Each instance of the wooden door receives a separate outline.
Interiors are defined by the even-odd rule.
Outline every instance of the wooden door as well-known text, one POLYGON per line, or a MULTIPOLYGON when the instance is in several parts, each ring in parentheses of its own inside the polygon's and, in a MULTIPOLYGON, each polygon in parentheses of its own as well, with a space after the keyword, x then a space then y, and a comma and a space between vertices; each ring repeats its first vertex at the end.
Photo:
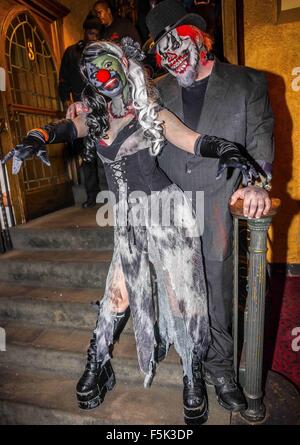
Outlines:
MULTIPOLYGON (((5 67, 7 71, 7 97, 9 121, 10 143, 17 144, 29 129, 41 126, 62 116, 61 107, 57 94, 58 76, 54 57, 46 36, 30 11, 16 13, 6 28, 4 48, 5 54, 5 67)), ((72 185, 68 171, 66 146, 59 144, 47 146, 52 167, 47 167, 35 158, 26 160, 18 177, 21 203, 23 211, 23 222, 50 212, 73 204, 72 185)), ((4 152, 8 152, 11 147, 4 144, 4 152)), ((11 163, 7 167, 11 169, 11 163)))

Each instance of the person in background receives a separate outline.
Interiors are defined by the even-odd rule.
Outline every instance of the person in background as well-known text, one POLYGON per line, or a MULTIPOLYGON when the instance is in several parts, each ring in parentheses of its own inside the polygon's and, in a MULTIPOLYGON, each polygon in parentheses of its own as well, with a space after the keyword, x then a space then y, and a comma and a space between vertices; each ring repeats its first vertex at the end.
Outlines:
POLYGON ((101 34, 101 39, 113 41, 118 42, 124 37, 131 37, 135 41, 141 44, 141 39, 137 30, 133 24, 129 19, 121 17, 113 12, 111 4, 108 0, 99 0, 93 5, 92 12, 99 20, 103 27, 101 34))
MULTIPOLYGON (((82 53, 87 43, 98 40, 100 37, 102 26, 98 19, 95 17, 86 19, 83 24, 84 34, 83 39, 68 47, 63 54, 59 75, 58 93, 65 110, 67 110, 70 104, 81 100, 81 94, 84 88, 85 84, 81 76, 79 66, 82 53)), ((84 147, 82 138, 73 142, 73 152, 82 154, 83 162, 82 166, 84 175, 84 182, 87 198, 81 207, 86 208, 95 206, 96 202, 96 197, 99 191, 99 184, 98 173, 97 158, 87 160, 84 155, 84 147)))
POLYGON ((143 45, 148 40, 149 36, 149 32, 146 23, 146 16, 149 11, 151 8, 151 1, 147 0, 140 0, 136 2, 137 14, 137 21, 136 26, 139 33, 142 39, 143 45))
POLYGON ((71 103, 81 100, 81 96, 84 86, 84 82, 80 74, 79 65, 82 52, 88 42, 99 40, 102 26, 96 18, 89 18, 83 23, 84 35, 83 39, 68 47, 63 54, 59 75, 59 87, 58 85, 59 96, 65 108, 67 109, 71 103))

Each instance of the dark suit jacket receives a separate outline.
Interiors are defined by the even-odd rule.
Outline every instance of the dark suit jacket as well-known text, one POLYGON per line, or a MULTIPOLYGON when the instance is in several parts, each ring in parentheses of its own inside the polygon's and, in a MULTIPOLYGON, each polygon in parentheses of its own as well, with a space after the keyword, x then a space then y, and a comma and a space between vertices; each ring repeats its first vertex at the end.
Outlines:
MULTIPOLYGON (((274 154, 273 145, 273 116, 268 97, 266 80, 264 74, 253 69, 222 63, 216 60, 209 80, 202 111, 197 129, 201 133, 218 136, 243 145, 254 159, 272 162, 274 154)), ((204 222, 203 245, 204 255, 208 260, 223 261, 231 252, 232 219, 228 207, 229 198, 240 183, 239 173, 236 169, 229 179, 226 170, 221 179, 216 180, 218 160, 198 157, 183 151, 168 143, 159 157, 159 163, 170 179, 185 191, 204 191, 204 222)), ((160 93, 163 105, 183 120, 182 91, 175 77, 168 74, 157 80, 156 85, 160 93)))

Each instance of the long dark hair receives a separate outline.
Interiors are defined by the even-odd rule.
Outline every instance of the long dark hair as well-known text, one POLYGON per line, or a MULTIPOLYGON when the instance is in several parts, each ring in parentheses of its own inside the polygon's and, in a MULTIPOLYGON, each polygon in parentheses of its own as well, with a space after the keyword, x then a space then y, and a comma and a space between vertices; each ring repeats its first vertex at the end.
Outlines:
POLYGON ((87 116, 86 122, 89 132, 85 140, 85 146, 84 157, 87 161, 96 157, 96 148, 99 141, 102 138, 109 127, 107 105, 105 99, 89 81, 87 71, 86 64, 97 57, 98 53, 92 44, 87 44, 82 55, 80 65, 81 73, 87 83, 82 93, 81 97, 82 101, 91 111, 87 116))

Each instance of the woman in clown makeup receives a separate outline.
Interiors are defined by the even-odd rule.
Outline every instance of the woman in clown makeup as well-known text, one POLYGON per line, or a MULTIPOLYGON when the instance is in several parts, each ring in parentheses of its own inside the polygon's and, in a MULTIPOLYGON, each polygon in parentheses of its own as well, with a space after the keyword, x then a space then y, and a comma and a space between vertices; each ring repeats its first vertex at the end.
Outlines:
POLYGON ((45 146, 49 143, 69 141, 79 137, 86 137, 86 158, 98 155, 104 163, 109 189, 115 195, 114 212, 115 221, 114 234, 114 251, 106 283, 105 294, 99 306, 98 318, 89 346, 86 368, 76 387, 78 406, 83 409, 93 409, 103 402, 106 392, 115 386, 115 375, 110 361, 112 346, 118 339, 131 313, 136 343, 139 366, 145 377, 144 386, 150 386, 154 376, 157 363, 165 357, 170 345, 174 345, 183 365, 183 398, 185 422, 189 424, 202 424, 207 420, 208 412, 206 390, 201 374, 201 361, 205 356, 210 340, 206 287, 202 262, 201 241, 195 217, 188 200, 182 192, 158 167, 156 157, 162 149, 166 139, 181 149, 196 155, 219 158, 218 177, 228 167, 239 168, 246 182, 257 176, 256 171, 241 154, 235 145, 225 140, 196 133, 187 128, 173 115, 159 106, 157 94, 148 84, 140 63, 143 57, 138 44, 126 37, 120 45, 104 41, 90 43, 83 51, 81 66, 82 74, 87 84, 82 96, 82 103, 74 105, 68 112, 67 119, 32 130, 1 162, 13 159, 13 172, 17 174, 24 159, 36 154, 45 164, 50 165, 45 146), (166 208, 170 218, 163 220, 166 208))

